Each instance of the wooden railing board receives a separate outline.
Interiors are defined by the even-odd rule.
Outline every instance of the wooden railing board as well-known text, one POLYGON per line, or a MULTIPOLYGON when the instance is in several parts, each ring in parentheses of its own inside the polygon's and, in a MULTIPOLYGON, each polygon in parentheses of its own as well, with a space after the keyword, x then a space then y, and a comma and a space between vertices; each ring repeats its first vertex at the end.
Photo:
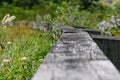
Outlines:
POLYGON ((110 61, 104 54, 93 40, 88 33, 80 30, 74 31, 74 34, 71 29, 70 27, 70 33, 69 31, 69 27, 65 28, 66 27, 62 28, 67 30, 67 33, 65 32, 60 40, 55 44, 53 48, 48 54, 43 62, 40 66, 37 72, 32 79, 33 80, 120 80, 120 75, 118 71, 115 67, 110 61))

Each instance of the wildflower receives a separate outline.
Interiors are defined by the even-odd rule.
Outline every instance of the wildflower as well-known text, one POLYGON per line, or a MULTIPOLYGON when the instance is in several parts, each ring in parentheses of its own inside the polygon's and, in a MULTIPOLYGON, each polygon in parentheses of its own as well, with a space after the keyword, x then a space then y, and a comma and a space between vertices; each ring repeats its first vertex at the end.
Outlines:
POLYGON ((103 21, 96 26, 98 26, 100 31, 103 32, 107 29, 108 23, 105 21, 103 21))
POLYGON ((101 26, 106 27, 108 23, 106 21, 102 21, 100 24, 101 26))
POLYGON ((115 20, 115 17, 113 15, 111 18, 111 22, 113 23, 117 22, 115 20))
POLYGON ((120 19, 116 19, 117 25, 120 26, 120 19))
POLYGON ((5 59, 4 58, 3 63, 7 63, 10 62, 10 59, 5 59))
POLYGON ((6 43, 9 45, 12 43, 10 41, 6 43))
POLYGON ((110 30, 116 27, 116 25, 110 24, 108 24, 107 29, 110 30))
POLYGON ((104 33, 107 34, 105 35, 112 36, 112 34, 108 31, 104 33))
POLYGON ((105 28, 103 27, 99 27, 99 30, 102 32, 106 31, 105 30, 105 28))
POLYGON ((114 28, 118 28, 116 27, 120 26, 120 19, 115 19, 114 15, 113 17, 112 15, 110 22, 103 21, 98 24, 97 26, 98 26, 100 31, 103 32, 105 32, 103 33, 109 36, 112 36, 112 34, 108 31, 114 28))
POLYGON ((24 61, 28 59, 25 57, 23 57, 19 60, 24 61))

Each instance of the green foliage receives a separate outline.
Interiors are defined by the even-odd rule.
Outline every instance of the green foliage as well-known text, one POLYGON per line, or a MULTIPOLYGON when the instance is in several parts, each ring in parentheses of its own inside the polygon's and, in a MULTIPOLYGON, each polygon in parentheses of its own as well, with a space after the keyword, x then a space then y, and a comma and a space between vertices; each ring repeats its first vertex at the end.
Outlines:
MULTIPOLYGON (((62 33, 60 32, 61 28, 60 26, 65 24, 68 25, 80 27, 78 26, 84 26, 88 29, 97 29, 97 25, 100 21, 109 19, 109 17, 113 15, 120 16, 118 15, 120 12, 120 8, 119 4, 116 4, 114 9, 108 6, 103 6, 99 1, 99 0, 53 0, 1 0, 0 3, 0 18, 2 21, 3 16, 8 13, 15 15, 17 17, 16 21, 24 20, 31 21, 35 21, 36 14, 37 15, 41 15, 40 19, 37 19, 37 22, 41 21, 50 22, 52 25, 52 31, 47 32, 43 31, 33 30, 24 26, 18 27, 20 26, 13 27, 9 27, 5 29, 4 29, 0 27, 0 39, 1 37, 0 44, 0 80, 30 80, 31 78, 38 68, 39 65, 43 60, 46 55, 49 51, 56 39, 56 40, 60 37, 62 33)), ((115 35, 120 33, 120 29, 116 28, 109 31, 115 35)))
POLYGON ((43 60, 46 55, 49 51, 52 46, 52 45, 55 40, 52 39, 52 36, 51 36, 46 32, 35 30, 34 30, 22 25, 19 27, 20 26, 8 27, 5 29, 4 30, 1 26, 0 28, 0 32, 1 42, 0 42, 4 47, 4 49, 0 49, 0 80, 30 80, 33 75, 37 70, 40 64, 43 60))
POLYGON ((19 7, 14 7, 13 5, 9 5, 5 2, 3 6, 0 8, 0 13, 1 11, 0 15, 0 19, 2 19, 4 15, 10 13, 8 14, 12 14, 16 16, 18 18, 15 20, 31 20, 35 18, 33 17, 37 14, 32 10, 25 10, 19 7), (31 14, 30 15, 30 13, 31 13, 31 14))
POLYGON ((13 0, 13 4, 16 6, 23 7, 21 8, 27 9, 31 9, 34 5, 38 4, 40 0, 35 0, 37 1, 33 0, 13 0))
POLYGON ((119 29, 120 25, 120 19, 114 16, 112 16, 111 19, 110 19, 107 21, 103 21, 97 25, 100 31, 105 35, 112 36, 113 35, 120 34, 120 27, 119 29))
POLYGON ((18 18, 16 20, 20 21, 21 20, 34 21, 37 14, 40 14, 38 15, 42 16, 41 21, 47 21, 52 23, 52 20, 54 23, 54 20, 59 20, 57 21, 61 24, 65 24, 73 26, 84 26, 90 29, 97 29, 96 24, 105 19, 111 17, 109 16, 116 15, 116 17, 119 13, 119 4, 116 4, 116 5, 115 9, 112 9, 111 7, 103 5, 99 2, 99 0, 66 0, 32 0, 26 1, 28 0, 23 1, 17 0, 12 0, 11 2, 3 0, 2 0, 0 8, 0 19, 2 19, 3 15, 9 13, 14 15, 18 18), (50 17, 48 18, 43 18, 43 16, 46 17, 46 15, 50 15, 50 17), (45 20, 46 19, 48 20, 45 20))
POLYGON ((120 2, 117 3, 113 6, 115 6, 115 10, 117 14, 120 14, 120 2))

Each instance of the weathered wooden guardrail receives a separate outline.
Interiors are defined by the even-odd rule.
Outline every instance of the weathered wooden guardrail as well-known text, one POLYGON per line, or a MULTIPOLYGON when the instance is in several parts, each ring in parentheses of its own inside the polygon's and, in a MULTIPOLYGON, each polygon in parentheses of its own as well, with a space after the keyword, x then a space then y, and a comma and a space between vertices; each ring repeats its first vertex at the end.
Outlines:
POLYGON ((32 79, 33 80, 120 80, 120 75, 118 71, 111 62, 104 54, 99 48, 97 45, 89 35, 88 33, 81 30, 68 27, 63 27, 63 31, 64 33, 61 39, 57 42, 53 48, 47 56, 44 61, 40 66, 37 72, 32 79))
POLYGON ((119 71, 120 69, 120 38, 109 36, 111 37, 99 35, 91 35, 91 36, 96 43, 97 43, 100 48, 104 53, 113 63, 118 69, 119 71))

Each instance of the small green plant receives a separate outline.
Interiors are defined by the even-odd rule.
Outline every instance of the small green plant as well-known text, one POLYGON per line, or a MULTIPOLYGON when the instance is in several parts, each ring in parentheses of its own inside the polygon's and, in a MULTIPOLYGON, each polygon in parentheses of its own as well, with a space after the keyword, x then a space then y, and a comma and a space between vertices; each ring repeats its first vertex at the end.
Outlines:
POLYGON ((52 30, 50 32, 54 39, 58 40, 59 38, 62 34, 61 30, 61 26, 59 22, 59 20, 54 18, 51 23, 52 23, 52 30))
MULTIPOLYGON (((54 38, 52 39, 58 40, 61 35, 62 35, 61 28, 62 25, 58 17, 56 17, 52 18, 50 14, 48 14, 44 16, 43 19, 44 21, 49 23, 49 26, 47 27, 51 28, 46 32, 49 32, 49 36, 50 35, 54 38)), ((43 31, 45 31, 44 29, 43 31)))

